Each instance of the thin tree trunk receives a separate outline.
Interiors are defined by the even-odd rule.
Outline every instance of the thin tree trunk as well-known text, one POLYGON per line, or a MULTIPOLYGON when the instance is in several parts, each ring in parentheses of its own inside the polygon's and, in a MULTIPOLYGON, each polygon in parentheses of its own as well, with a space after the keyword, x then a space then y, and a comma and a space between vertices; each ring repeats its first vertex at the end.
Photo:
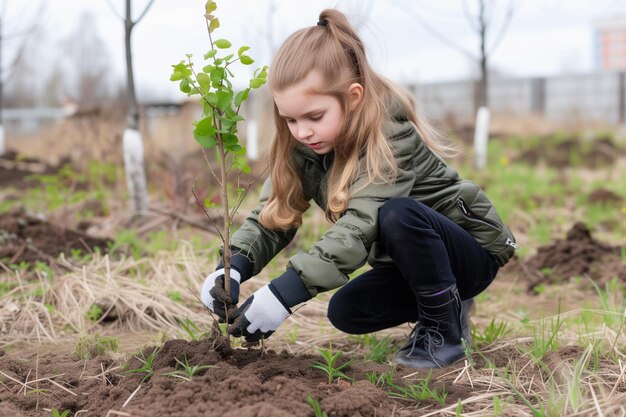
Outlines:
POLYGON ((126 59, 127 81, 128 106, 127 121, 127 127, 139 131, 139 114, 136 96, 132 59, 131 40, 131 36, 134 25, 131 14, 131 4, 132 0, 126 0, 125 34, 125 51, 126 59))
POLYGON ((144 151, 142 139, 139 129, 139 111, 137 103, 134 80, 132 61, 131 38, 132 30, 135 24, 132 20, 131 9, 131 0, 126 0, 125 33, 128 108, 127 113, 127 125, 123 137, 124 159, 126 175, 127 185, 133 208, 136 213, 142 213, 147 210, 148 202, 148 198, 145 172, 144 165, 144 151))
POLYGON ((484 0, 480 0, 479 21, 480 47, 481 54, 480 57, 480 68, 481 78, 479 84, 479 90, 477 96, 476 111, 482 107, 488 107, 488 70, 486 46, 487 28, 487 24, 485 20, 485 4, 484 0))
POLYGON ((230 230, 231 222, 228 197, 228 188, 226 170, 226 156, 223 141, 221 141, 218 145, 220 156, 222 205, 224 225, 222 234, 224 239, 223 256, 223 262, 225 274, 224 281, 224 288, 227 295, 230 296, 230 276, 231 260, 230 237, 230 230))

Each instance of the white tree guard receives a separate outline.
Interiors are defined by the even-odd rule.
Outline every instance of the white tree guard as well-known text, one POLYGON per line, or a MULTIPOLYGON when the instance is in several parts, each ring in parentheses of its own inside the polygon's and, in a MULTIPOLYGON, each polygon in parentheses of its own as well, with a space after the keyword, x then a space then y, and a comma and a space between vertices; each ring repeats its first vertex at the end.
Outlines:
POLYGON ((475 166, 479 169, 483 169, 486 164, 489 129, 490 117, 490 110, 486 107, 480 107, 478 110, 476 119, 474 140, 475 160, 475 166))
POLYGON ((256 120, 250 120, 246 122, 247 128, 247 139, 246 148, 247 158, 252 161, 258 160, 259 156, 258 131, 258 125, 256 120))
POLYGON ((0 125, 0 155, 1 155, 5 154, 6 150, 6 144, 5 140, 4 129, 2 125, 0 125))
POLYGON ((142 138, 140 133, 136 130, 127 128, 124 132, 123 139, 124 160, 128 190, 132 205, 135 212, 142 213, 147 210, 148 202, 148 198, 146 180, 144 165, 144 155, 142 138))

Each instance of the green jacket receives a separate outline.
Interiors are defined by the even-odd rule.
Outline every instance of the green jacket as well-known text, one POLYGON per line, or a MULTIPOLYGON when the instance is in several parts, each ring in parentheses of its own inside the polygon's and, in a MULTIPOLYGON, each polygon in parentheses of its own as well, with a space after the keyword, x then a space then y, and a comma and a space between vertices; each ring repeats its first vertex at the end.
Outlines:
MULTIPOLYGON (((491 203, 480 188, 472 182, 461 179, 457 172, 436 156, 421 139, 416 130, 397 105, 393 112, 394 118, 385 125, 384 132, 390 143, 395 154, 398 168, 398 177, 394 184, 369 184, 364 188, 360 187, 367 179, 367 173, 357 180, 351 188, 359 191, 351 194, 347 210, 306 253, 301 251, 289 260, 288 266, 297 272, 312 297, 318 293, 339 287, 347 283, 349 274, 364 265, 366 261, 373 266, 392 262, 377 236, 377 222, 379 209, 389 198, 409 196, 433 208, 464 228, 490 253, 500 266, 504 265, 512 256, 517 246, 511 232, 504 224, 491 203)), ((296 233, 295 228, 285 232, 265 229, 258 221, 258 216, 271 192, 271 183, 269 179, 264 182, 259 205, 255 208, 241 227, 233 234, 231 244, 252 261, 252 275, 259 273, 266 264, 293 239, 296 233)), ((327 202, 327 175, 333 162, 333 153, 318 155, 303 145, 296 148, 292 158, 300 172, 305 196, 324 210, 327 202)))

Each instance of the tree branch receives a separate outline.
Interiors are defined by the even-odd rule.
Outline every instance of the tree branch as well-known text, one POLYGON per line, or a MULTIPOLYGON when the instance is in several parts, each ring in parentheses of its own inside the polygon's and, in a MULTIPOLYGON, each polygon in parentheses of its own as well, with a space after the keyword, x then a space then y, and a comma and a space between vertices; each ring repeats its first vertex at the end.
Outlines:
POLYGON ((411 8, 398 3, 397 1, 394 1, 397 7, 406 12, 410 14, 433 36, 443 43, 451 47, 464 55, 474 61, 478 61, 478 58, 468 51, 443 35, 432 27, 421 15, 411 8))
POLYGON ((106 2, 109 6, 113 13, 119 20, 123 21, 125 20, 124 17, 121 16, 115 8, 115 7, 111 2, 111 0, 106 0, 106 2))
POLYGON ((150 0, 150 1, 146 6, 142 13, 140 15, 133 23, 134 24, 136 24, 140 22, 146 14, 154 2, 154 0, 150 0))
POLYGON ((513 16, 515 7, 513 2, 511 1, 508 6, 507 10, 506 19, 497 36, 491 46, 487 50, 487 55, 490 56, 495 50, 499 45, 508 29, 513 16))
POLYGON ((468 24, 473 31, 478 32, 479 28, 475 25, 475 22, 476 18, 472 15, 466 0, 461 0, 462 5, 464 14, 468 23, 468 24))

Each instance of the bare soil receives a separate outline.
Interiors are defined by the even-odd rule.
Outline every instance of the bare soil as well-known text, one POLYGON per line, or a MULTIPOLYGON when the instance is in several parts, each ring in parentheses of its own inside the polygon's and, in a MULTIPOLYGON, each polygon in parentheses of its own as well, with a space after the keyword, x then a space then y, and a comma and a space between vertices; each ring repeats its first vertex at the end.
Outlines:
POLYGON ((38 181, 29 177, 35 175, 41 175, 54 173, 57 169, 37 159, 33 158, 21 158, 15 151, 9 151, 0 156, 0 187, 13 187, 18 188, 31 187, 37 185, 38 181))
POLYGON ((92 253, 97 248, 103 253, 107 252, 110 240, 92 237, 80 231, 63 228, 18 210, 14 210, 0 215, 0 260, 8 264, 13 264, 23 262, 32 263, 39 261, 53 264, 60 253, 71 256, 71 251, 79 249, 84 253, 92 253))
MULTIPOLYGON (((390 365, 354 360, 345 372, 353 381, 340 381, 329 384, 326 375, 321 371, 311 368, 313 361, 321 361, 321 357, 312 355, 293 355, 284 351, 280 353, 258 349, 231 349, 220 336, 199 341, 170 340, 158 349, 153 368, 156 374, 142 383, 145 374, 130 373, 126 370, 142 367, 139 354, 134 355, 126 364, 99 356, 90 360, 77 360, 65 354, 43 354, 20 357, 9 354, 0 357, 0 380, 0 414, 15 417, 50 416, 49 409, 70 410, 73 415, 103 416, 112 415, 152 416, 157 415, 184 416, 235 416, 242 417, 265 416, 314 416, 313 410, 306 400, 309 395, 317 400, 328 416, 400 416, 415 415, 417 406, 421 410, 432 410, 439 405, 430 399, 420 402, 392 398, 387 391, 368 382, 364 373, 375 371, 379 374, 391 370, 390 365), (175 357, 182 361, 185 357, 192 365, 213 365, 210 369, 200 372, 189 381, 163 375, 175 369, 175 357), (129 414, 107 414, 111 410, 129 414)), ((445 373, 450 373, 450 369, 433 371, 431 389, 445 388, 447 394, 446 405, 456 404, 459 398, 463 399, 479 393, 467 384, 451 384, 458 373, 438 378, 445 373)), ((404 386, 403 377, 416 370, 397 366, 395 374, 396 383, 404 386)), ((157 348, 151 347, 142 351, 145 358, 157 348)), ((427 377, 428 371, 421 370, 418 378, 427 377)))

